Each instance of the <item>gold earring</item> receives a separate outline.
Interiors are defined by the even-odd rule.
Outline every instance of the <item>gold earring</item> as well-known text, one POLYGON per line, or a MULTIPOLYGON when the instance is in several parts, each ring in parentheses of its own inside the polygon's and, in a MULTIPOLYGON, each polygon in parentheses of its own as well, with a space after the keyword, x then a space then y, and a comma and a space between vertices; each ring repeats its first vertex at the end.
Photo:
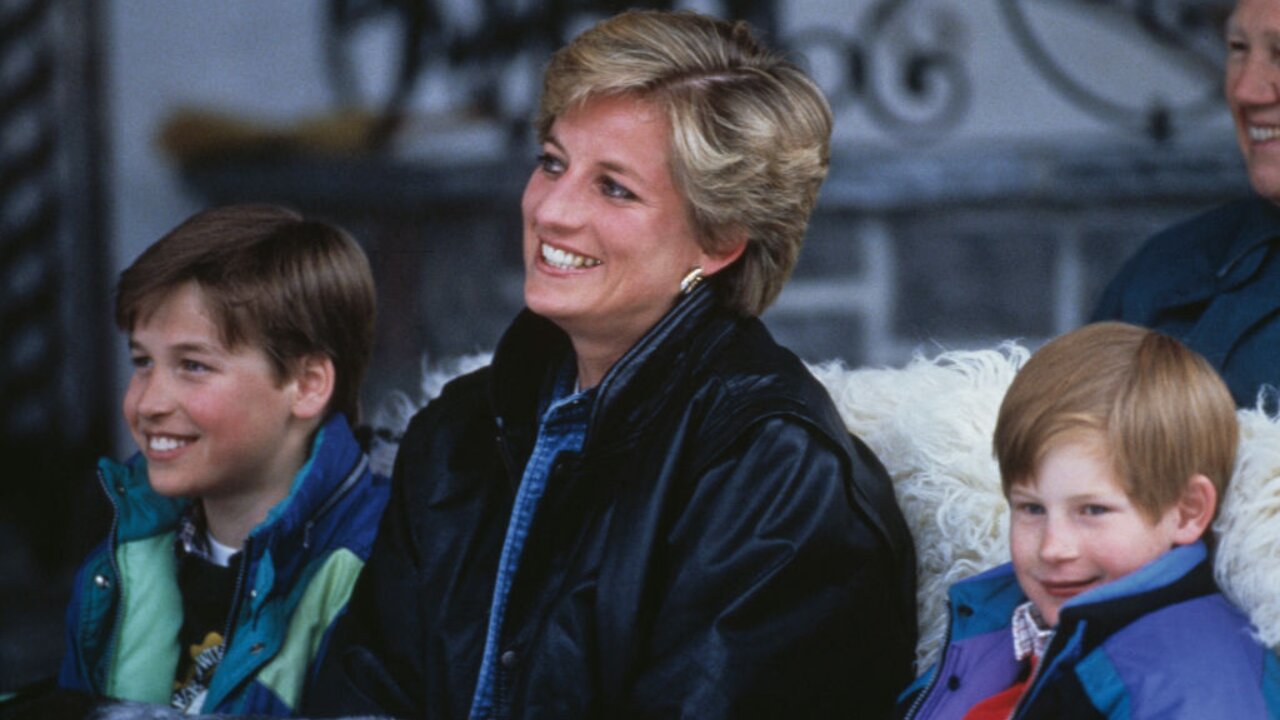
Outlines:
POLYGON ((703 280, 703 271, 701 266, 696 266, 680 281, 680 290, 681 294, 686 295, 692 292, 703 280))

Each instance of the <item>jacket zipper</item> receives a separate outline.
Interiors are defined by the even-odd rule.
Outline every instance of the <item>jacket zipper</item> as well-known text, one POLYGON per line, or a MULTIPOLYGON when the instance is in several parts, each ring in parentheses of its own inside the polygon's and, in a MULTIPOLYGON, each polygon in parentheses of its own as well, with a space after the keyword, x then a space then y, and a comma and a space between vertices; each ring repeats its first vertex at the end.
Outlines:
MULTIPOLYGON (((1054 635, 1045 646, 1047 654, 1037 662, 1027 683, 1026 689, 1015 705, 1013 711, 1009 716, 1009 720, 1017 718, 1032 700, 1037 689, 1036 685, 1043 675, 1046 668, 1052 666, 1051 659, 1055 661, 1063 655, 1069 648, 1065 645, 1055 654, 1051 656, 1047 652, 1052 646, 1058 630, 1055 628, 1054 635)), ((1080 630, 1067 640, 1068 644, 1079 635, 1080 630)), ((1083 627, 1083 621, 1078 627, 1083 627)))
MULTIPOLYGON (((937 671, 930 682, 916 698, 904 716, 902 720, 910 720, 914 718, 928 697, 932 693, 943 673, 950 648, 951 630, 951 619, 949 610, 949 620, 943 645, 944 651, 937 664, 937 671)), ((1013 720, 1018 717, 1032 693, 1045 665, 1046 658, 1035 664, 1031 677, 1028 679, 1026 689, 1015 705, 1007 720, 1013 720)))
POLYGON ((904 716, 904 720, 910 720, 914 718, 928 697, 932 693, 943 673, 950 649, 950 643, 952 632, 953 613, 949 603, 948 608, 948 621, 943 643, 943 652, 937 664, 937 670, 927 686, 917 696, 904 716))
POLYGON ((303 547, 309 550, 311 541, 311 532, 317 521, 340 502, 345 496, 351 492, 362 477, 369 464, 368 455, 361 454, 359 461, 342 483, 304 525, 304 532, 303 547))
MULTIPOLYGON (((234 602, 228 617, 223 636, 224 661, 230 649, 236 625, 236 620, 244 601, 242 594, 251 561, 253 538, 248 536, 241 551, 241 562, 233 594, 234 602)), ((309 548, 311 531, 316 521, 332 508, 356 486, 369 464, 368 455, 362 454, 359 461, 342 483, 329 497, 304 526, 304 547, 309 548)), ((213 707, 204 707, 203 712, 211 712, 213 707)))
POLYGON ((497 432, 495 435, 495 440, 498 446, 501 458, 506 470, 508 480, 513 489, 518 487, 519 479, 515 477, 514 469, 515 465, 506 439, 503 418, 500 416, 495 416, 495 423, 497 427, 497 432))
POLYGON ((1044 662, 1045 658, 1041 658, 1040 662, 1035 663, 1031 676, 1027 681, 1026 688, 1023 693, 1018 699, 1012 711, 1008 717, 1008 720, 1012 720, 1018 716, 1023 709, 1032 693, 1036 683, 1040 679, 1041 671, 1045 664, 1044 662))
MULTIPOLYGON (((235 588, 232 596, 233 602, 224 630, 222 643, 223 655, 206 688, 206 697, 201 712, 206 713, 213 713, 215 706, 208 703, 209 697, 208 692, 212 687, 220 669, 222 669, 221 663, 225 661, 230 650, 234 631, 236 625, 235 621, 243 601, 241 595, 250 562, 252 543, 252 538, 247 538, 241 551, 241 562, 238 570, 235 588)), ((224 700, 229 694, 229 690, 219 701, 224 700)))
MULTIPOLYGON (((115 670, 114 650, 119 638, 123 613, 123 600, 121 590, 122 580, 116 557, 118 549, 118 536, 120 507, 115 495, 111 492, 104 472, 100 467, 97 471, 99 481, 113 508, 112 520, 109 532, 109 563, 113 574, 111 590, 113 595, 115 608, 115 618, 104 656, 107 662, 107 672, 103 675, 104 688, 98 688, 99 692, 106 693, 110 687, 115 670)), ((93 583, 93 577, 88 580, 93 583)))

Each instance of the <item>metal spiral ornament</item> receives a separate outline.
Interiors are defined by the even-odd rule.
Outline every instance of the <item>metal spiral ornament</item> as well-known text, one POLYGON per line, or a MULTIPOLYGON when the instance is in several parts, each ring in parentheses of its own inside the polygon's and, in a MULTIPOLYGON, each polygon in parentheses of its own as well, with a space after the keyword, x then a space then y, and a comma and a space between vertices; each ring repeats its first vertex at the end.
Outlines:
POLYGON ((1142 105, 1117 102, 1090 88, 1087 82, 1072 75, 1048 49, 1034 28, 1025 8, 1028 0, 999 0, 999 7, 1010 33, 1026 57, 1051 87, 1077 107, 1101 121, 1158 141, 1168 140, 1176 130, 1220 109, 1222 105, 1218 81, 1222 74, 1223 58, 1220 25, 1231 5, 1227 0, 1076 0, 1061 3, 1066 7, 1092 13, 1104 22, 1137 29, 1141 36, 1155 45, 1175 51, 1206 79, 1205 92, 1197 99, 1181 105, 1174 105, 1156 98, 1142 105))
POLYGON ((850 107, 862 110, 885 133, 913 143, 936 141, 966 117, 972 98, 972 83, 964 60, 965 28, 954 11, 931 0, 880 0, 871 5, 858 20, 856 34, 852 36, 824 27, 803 30, 786 39, 787 45, 815 62, 827 59, 825 66, 838 65, 834 72, 818 73, 819 81, 837 113, 850 107))

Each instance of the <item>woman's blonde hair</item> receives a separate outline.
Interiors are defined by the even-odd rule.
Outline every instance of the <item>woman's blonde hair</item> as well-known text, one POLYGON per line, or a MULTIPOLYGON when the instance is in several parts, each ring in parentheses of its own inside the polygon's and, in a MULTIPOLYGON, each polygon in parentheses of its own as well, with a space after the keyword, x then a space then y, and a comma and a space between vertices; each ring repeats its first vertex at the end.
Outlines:
POLYGON ((828 104, 815 83, 795 64, 763 49, 745 22, 733 23, 690 12, 629 11, 595 24, 553 55, 546 70, 536 127, 540 141, 546 141, 556 117, 596 96, 633 95, 666 110, 672 130, 672 175, 689 205, 692 222, 704 250, 716 254, 732 249, 737 241, 746 239, 744 255, 714 278, 725 303, 744 315, 759 315, 776 298, 795 265, 811 211, 828 168, 832 117, 828 104))
POLYGON ((1013 484, 1029 481, 1046 453, 1064 442, 1100 438, 1113 470, 1132 502, 1153 520, 1178 501, 1192 475, 1203 474, 1214 484, 1220 508, 1234 467, 1239 432, 1235 404, 1224 382, 1204 358, 1173 338, 1158 332, 1115 321, 1085 326, 1051 341, 1035 353, 1013 380, 999 410, 994 441, 1006 497, 1013 484))

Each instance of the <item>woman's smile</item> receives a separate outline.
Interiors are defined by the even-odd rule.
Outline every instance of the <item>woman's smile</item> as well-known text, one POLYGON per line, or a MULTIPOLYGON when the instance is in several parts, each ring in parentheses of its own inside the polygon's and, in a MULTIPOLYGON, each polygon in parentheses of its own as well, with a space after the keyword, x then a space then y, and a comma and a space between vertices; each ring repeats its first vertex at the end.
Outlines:
POLYGON ((601 265, 602 261, 596 258, 575 253, 543 242, 540 249, 541 258, 548 265, 558 270, 589 269, 601 265))
POLYGON ((708 275, 724 264, 704 253, 691 221, 689 206, 670 172, 671 136, 669 119, 650 102, 629 96, 595 98, 562 114, 550 128, 522 199, 524 229, 525 301, 529 309, 553 322, 568 334, 577 352, 585 387, 628 349, 673 306, 679 296, 681 279, 698 266, 708 275))

